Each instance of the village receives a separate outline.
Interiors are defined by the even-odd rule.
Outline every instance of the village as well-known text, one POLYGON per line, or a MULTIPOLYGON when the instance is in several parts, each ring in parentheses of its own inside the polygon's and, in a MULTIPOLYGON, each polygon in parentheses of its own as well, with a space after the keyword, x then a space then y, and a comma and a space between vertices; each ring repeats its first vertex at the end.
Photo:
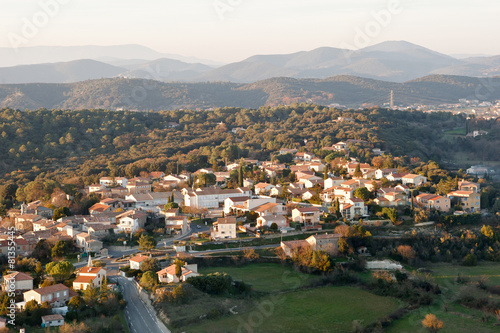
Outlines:
MULTIPOLYGON (((340 156, 326 161, 308 152, 284 148, 276 154, 291 159, 291 163, 280 163, 279 157, 269 161, 243 159, 229 163, 221 170, 202 168, 191 174, 186 172, 167 175, 162 172, 141 173, 137 178, 101 177, 98 184, 91 184, 79 191, 85 195, 97 198, 97 202, 88 208, 88 215, 77 215, 55 208, 54 203, 71 202, 72 197, 64 193, 54 196, 51 204, 38 201, 22 204, 19 209, 10 209, 1 224, 4 236, 0 243, 0 252, 9 257, 31 257, 44 246, 52 248, 52 257, 71 261, 58 261, 71 266, 62 280, 58 274, 42 270, 35 279, 29 271, 11 270, 3 279, 3 291, 15 293, 15 311, 24 311, 32 300, 40 305, 48 303, 52 310, 40 318, 42 327, 63 325, 71 298, 80 297, 90 289, 118 290, 119 277, 139 278, 152 269, 154 283, 165 284, 182 282, 199 275, 197 265, 188 263, 187 258, 204 255, 212 250, 233 248, 237 250, 260 249, 261 239, 265 248, 280 248, 285 257, 291 258, 304 249, 325 253, 333 258, 348 253, 338 240, 347 236, 342 227, 383 228, 384 232, 394 233, 402 222, 411 220, 412 227, 433 225, 429 211, 458 216, 481 213, 480 184, 469 180, 456 180, 456 186, 443 195, 424 191, 433 185, 426 176, 395 168, 378 167, 349 157, 349 144, 365 144, 360 140, 347 140, 322 149, 340 156), (255 179, 243 177, 243 167, 259 172, 255 179), (415 211, 419 211, 420 219, 409 217, 415 211), (277 182, 288 174, 289 183, 277 182), (144 232, 148 225, 156 226, 148 233, 144 232), (236 175, 238 183, 227 186, 236 175), (61 248, 60 255, 54 253, 54 248, 61 248), (45 281, 38 286, 34 281, 45 281)), ((402 269, 401 265, 390 260, 368 262, 367 267, 385 270, 402 269)), ((350 251, 361 256, 371 256, 366 246, 360 246, 350 251)), ((381 159, 384 153, 374 147, 373 153, 381 159)), ((142 290, 140 283, 134 282, 138 293, 142 290)))

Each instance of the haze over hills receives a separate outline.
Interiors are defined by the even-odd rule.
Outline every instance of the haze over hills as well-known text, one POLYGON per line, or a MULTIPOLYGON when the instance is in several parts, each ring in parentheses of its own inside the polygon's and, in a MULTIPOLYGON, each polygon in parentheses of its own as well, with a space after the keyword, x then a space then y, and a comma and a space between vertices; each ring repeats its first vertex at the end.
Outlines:
POLYGON ((336 103, 354 107, 362 105, 381 105, 388 103, 390 90, 394 91, 396 104, 407 105, 420 103, 434 105, 445 103, 455 103, 461 98, 484 100, 493 100, 500 99, 500 89, 490 87, 500 87, 500 78, 489 79, 487 88, 483 79, 455 76, 433 75, 402 83, 389 82, 350 76, 337 76, 325 79, 310 79, 276 78, 263 80, 248 84, 214 82, 196 83, 170 83, 148 80, 119 78, 92 80, 66 84, 20 84, 0 85, 0 107, 9 107, 19 109, 55 108, 76 110, 100 108, 114 110, 123 109, 140 110, 205 109, 220 107, 232 107, 257 108, 261 106, 307 102, 328 105, 336 103))
POLYGON ((0 65, 16 63, 28 63, 39 60, 44 60, 44 64, 37 64, 0 68, 0 83, 29 83, 33 82, 52 83, 70 83, 88 79, 120 77, 150 79, 166 82, 178 81, 187 82, 220 82, 249 83, 279 77, 323 79, 339 75, 348 75, 394 82, 403 82, 434 74, 483 77, 500 75, 500 56, 476 57, 457 59, 405 41, 390 41, 364 48, 356 51, 327 47, 287 54, 256 55, 240 61, 218 67, 208 61, 171 55, 166 55, 138 45, 113 46, 47 47, 21 48, 16 55, 12 49, 0 48, 0 65))

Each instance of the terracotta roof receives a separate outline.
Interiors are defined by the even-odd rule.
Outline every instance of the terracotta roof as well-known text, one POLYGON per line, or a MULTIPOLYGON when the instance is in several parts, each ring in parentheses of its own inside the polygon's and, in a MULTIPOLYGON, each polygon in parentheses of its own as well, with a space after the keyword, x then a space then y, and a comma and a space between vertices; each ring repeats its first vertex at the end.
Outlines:
POLYGON ((103 212, 111 208, 111 206, 105 204, 97 203, 91 207, 90 206, 89 211, 99 212, 103 212))
POLYGON ((294 240, 292 241, 283 241, 282 244, 291 249, 297 249, 297 248, 310 246, 310 244, 305 240, 294 240))
POLYGON ((40 295, 45 295, 60 291, 68 290, 69 289, 68 287, 64 285, 59 283, 60 284, 53 285, 32 290, 40 295))
POLYGON ((73 282, 74 283, 90 283, 97 277, 95 276, 80 276, 82 275, 78 276, 77 277, 73 282))
POLYGON ((42 316, 41 318, 43 322, 56 321, 60 320, 64 320, 64 317, 60 314, 52 314, 50 315, 42 316))
POLYGON ((98 272, 102 269, 106 270, 105 268, 99 267, 84 267, 77 273, 80 274, 98 274, 98 272))
POLYGON ((130 261, 136 262, 140 262, 139 263, 148 258, 150 257, 148 256, 140 255, 136 255, 138 256, 135 256, 131 258, 130 257, 130 261))
POLYGON ((476 193, 472 191, 454 191, 452 192, 451 192, 447 195, 456 196, 461 196, 463 197, 468 196, 466 197, 471 196, 469 195, 476 193))
POLYGON ((416 174, 407 174, 403 176, 403 178, 407 178, 412 179, 419 177, 423 177, 423 176, 416 174))
POLYGON ((307 212, 319 212, 319 209, 315 207, 305 207, 301 208, 294 208, 297 210, 302 213, 307 212))
POLYGON ((29 275, 22 272, 13 272, 13 273, 3 276, 4 281, 13 279, 16 281, 22 281, 33 280, 33 278, 29 275))
POLYGON ((254 186, 257 188, 264 188, 268 186, 273 186, 272 184, 266 183, 259 183, 254 186))
POLYGON ((270 209, 279 205, 280 204, 274 203, 265 203, 253 209, 256 212, 262 212, 266 210, 270 209))
POLYGON ((216 223, 219 224, 236 224, 236 218, 234 217, 227 217, 225 218, 218 218, 216 223))

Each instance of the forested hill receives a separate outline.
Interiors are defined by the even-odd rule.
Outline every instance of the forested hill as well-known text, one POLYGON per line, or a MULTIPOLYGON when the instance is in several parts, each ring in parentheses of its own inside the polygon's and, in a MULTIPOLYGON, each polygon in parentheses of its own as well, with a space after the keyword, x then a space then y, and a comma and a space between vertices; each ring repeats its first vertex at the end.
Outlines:
POLYGON ((466 168, 473 160, 498 161, 498 147, 500 143, 500 121, 475 119, 469 121, 469 130, 487 130, 489 135, 476 138, 446 134, 458 128, 465 128, 465 114, 454 116, 450 113, 431 113, 373 109, 358 111, 347 111, 306 104, 262 108, 256 110, 233 108, 216 109, 212 111, 112 112, 101 110, 62 111, 58 110, 19 111, 8 109, 0 109, 0 185, 10 180, 21 183, 40 177, 54 178, 61 182, 83 179, 86 184, 98 182, 98 177, 111 174, 132 177, 142 171, 155 171, 176 172, 177 165, 191 172, 203 167, 210 167, 225 160, 232 161, 242 157, 263 160, 267 160, 282 148, 297 148, 325 157, 333 152, 321 149, 342 140, 355 139, 367 141, 367 145, 351 146, 351 156, 368 163, 374 157, 372 148, 379 148, 395 157, 402 156, 403 166, 413 158, 449 163, 455 161, 457 168, 466 168), (338 122, 338 117, 352 117, 353 121, 338 122), (236 127, 243 127, 245 131, 231 132, 236 127), (172 121, 180 125, 171 126, 172 121))
POLYGON ((98 79, 66 84, 44 84, 43 83, 0 85, 0 107, 8 107, 21 110, 42 108, 53 109, 96 109, 163 110, 186 109, 205 109, 221 107, 232 107, 254 108, 304 102, 328 105, 335 103, 356 107, 365 104, 382 105, 388 102, 390 90, 394 91, 396 104, 402 105, 421 104, 434 105, 444 103, 455 103, 461 98, 484 100, 492 101, 500 98, 500 78, 490 78, 486 79, 455 76, 434 75, 402 83, 395 83, 349 76, 337 76, 325 79, 308 79, 276 78, 264 80, 249 84, 242 84, 217 82, 205 83, 168 83, 138 79, 98 79))

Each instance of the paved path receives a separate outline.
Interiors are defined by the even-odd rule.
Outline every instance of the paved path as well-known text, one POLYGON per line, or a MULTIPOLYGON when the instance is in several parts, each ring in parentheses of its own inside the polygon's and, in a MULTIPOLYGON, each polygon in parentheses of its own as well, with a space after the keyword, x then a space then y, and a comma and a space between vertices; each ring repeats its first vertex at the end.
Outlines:
POLYGON ((118 277, 118 281, 121 287, 124 298, 128 303, 125 309, 125 314, 131 333, 170 333, 163 323, 161 323, 154 312, 142 301, 134 284, 134 283, 123 277, 118 277))

